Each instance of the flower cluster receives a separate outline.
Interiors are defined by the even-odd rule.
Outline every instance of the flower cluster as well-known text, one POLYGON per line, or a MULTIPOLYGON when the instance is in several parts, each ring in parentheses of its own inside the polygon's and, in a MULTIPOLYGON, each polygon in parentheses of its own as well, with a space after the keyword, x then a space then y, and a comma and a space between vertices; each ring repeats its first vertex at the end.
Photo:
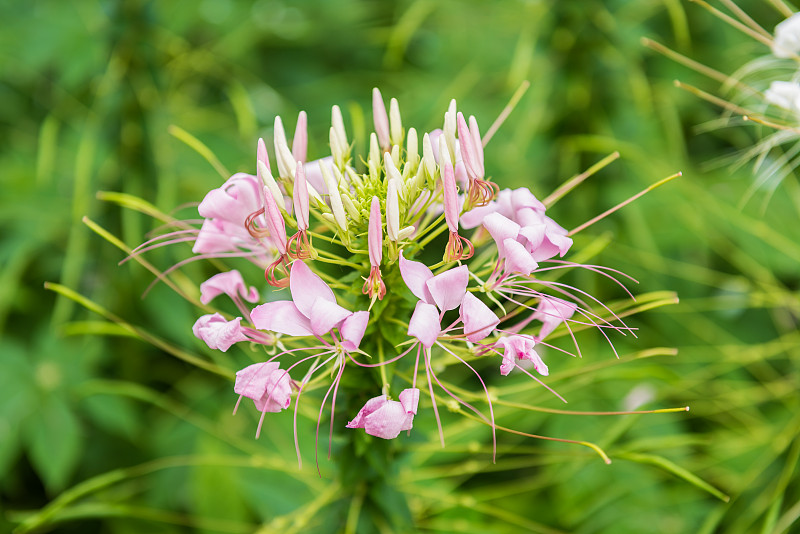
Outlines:
MULTIPOLYGON (((301 111, 290 148, 281 118, 275 118, 273 162, 263 140, 257 140, 256 175, 238 173, 207 194, 197 209, 204 220, 199 230, 188 230, 197 258, 246 258, 263 272, 267 284, 254 282, 255 268, 244 277, 237 269, 217 274, 200 286, 203 304, 225 294, 241 313, 236 317, 214 313, 199 317, 192 331, 211 348, 224 351, 241 341, 265 346, 266 361, 247 366, 236 374, 234 392, 253 401, 261 416, 257 436, 267 413, 297 407, 303 392, 324 382, 328 387, 320 407, 318 426, 327 400, 331 396, 331 433, 335 406, 345 370, 380 374, 380 380, 364 381, 363 391, 348 391, 349 396, 371 397, 345 426, 388 440, 412 429, 424 386, 443 437, 436 398, 439 389, 495 428, 491 397, 474 361, 496 357, 501 376, 516 370, 538 380, 550 372, 539 352, 543 346, 579 357, 578 343, 573 352, 549 344, 547 339, 561 326, 570 337, 576 325, 626 333, 631 331, 610 309, 585 292, 547 276, 550 272, 577 266, 561 259, 573 245, 570 233, 546 215, 546 206, 527 188, 501 190, 485 175, 483 139, 475 117, 465 118, 452 100, 441 128, 421 135, 413 128, 404 129, 397 100, 391 99, 388 114, 381 93, 373 90, 374 127, 366 160, 354 156, 339 108, 333 106, 329 156, 307 162, 307 116, 301 111), (482 385, 490 411, 488 417, 447 388, 436 375, 436 359, 453 358, 468 367, 482 385)), ((581 266, 615 280, 616 272, 596 266, 581 266)))

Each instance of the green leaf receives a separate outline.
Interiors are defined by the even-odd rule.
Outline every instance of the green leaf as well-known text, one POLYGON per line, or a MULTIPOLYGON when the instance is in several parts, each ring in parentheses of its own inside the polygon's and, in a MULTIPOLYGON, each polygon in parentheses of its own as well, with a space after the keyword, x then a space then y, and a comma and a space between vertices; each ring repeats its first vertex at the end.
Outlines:
POLYGON ((80 423, 67 406, 65 399, 54 396, 47 396, 42 401, 40 411, 25 422, 24 435, 28 448, 31 462, 47 488, 51 492, 65 488, 76 466, 81 448, 80 423))

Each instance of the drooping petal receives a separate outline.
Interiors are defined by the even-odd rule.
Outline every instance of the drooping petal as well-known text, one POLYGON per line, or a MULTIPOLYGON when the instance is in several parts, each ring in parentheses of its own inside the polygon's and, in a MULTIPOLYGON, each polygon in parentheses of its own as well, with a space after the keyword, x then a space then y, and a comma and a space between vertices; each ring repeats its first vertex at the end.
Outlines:
POLYGON ((238 270, 231 270, 213 276, 200 285, 201 297, 201 303, 207 304, 216 297, 223 293, 227 294, 229 297, 234 298, 239 295, 249 302, 253 303, 259 300, 259 295, 257 289, 251 286, 248 290, 241 275, 238 270))
POLYGON ((415 309, 409 322, 408 335, 414 337, 420 341, 422 345, 428 348, 432 347, 441 332, 441 328, 436 307, 421 300, 417 302, 415 309))
POLYGON ((454 309, 460 305, 464 296, 469 280, 469 270, 466 265, 462 265, 439 274, 426 281, 426 286, 434 301, 441 311, 445 311, 454 309))
MULTIPOLYGON (((352 421, 347 424, 347 428, 364 428, 368 434, 385 439, 392 439, 398 436, 401 431, 412 429, 414 412, 407 411, 405 405, 413 405, 414 390, 404 390, 401 396, 406 402, 388 400, 386 396, 382 395, 369 400, 352 421)), ((415 392, 418 400, 419 391, 415 392)))
POLYGON ((499 213, 492 213, 483 218, 483 225, 493 238, 497 246, 499 257, 501 258, 505 257, 505 240, 508 239, 516 240, 521 228, 518 224, 499 213))
POLYGON ((543 324, 539 335, 539 339, 543 339, 548 335, 560 324, 571 318, 577 309, 577 305, 561 299, 542 297, 536 311, 532 314, 531 319, 539 319, 543 324))
POLYGON ((399 400, 406 412, 412 414, 416 415, 420 396, 420 391, 416 388, 409 388, 402 391, 399 396, 399 400))
POLYGON ((315 334, 320 336, 329 332, 352 314, 347 310, 335 303, 323 298, 316 298, 312 306, 309 317, 312 330, 315 334))
POLYGON ((311 317, 313 308, 317 299, 320 298, 332 303, 336 304, 336 300, 333 292, 329 286, 302 261, 296 261, 292 264, 290 276, 290 290, 294 304, 302 314, 309 318, 311 317))
POLYGON ((251 365, 237 372, 234 391, 239 394, 252 399, 260 412, 278 412, 289 407, 291 400, 291 377, 287 371, 280 369, 277 362, 266 362, 251 365))
POLYGON ((257 306, 251 311, 250 318, 255 327, 262 330, 268 330, 292 336, 301 336, 312 335, 313 333, 308 317, 303 314, 292 301, 285 301, 283 300, 270 302, 257 306))
POLYGON ((379 199, 374 195, 371 202, 369 225, 368 226, 368 249, 371 266, 376 267, 380 266, 382 259, 383 234, 382 229, 382 219, 379 199))
POLYGON ((460 316, 464 325, 463 329, 467 339, 472 342, 476 342, 481 340, 491 334, 497 324, 499 324, 499 318, 493 313, 489 307, 471 293, 467 292, 464 296, 460 309, 460 316))
POLYGON ((345 319, 339 327, 339 331, 342 338, 342 344, 346 350, 353 351, 359 347, 369 322, 369 311, 357 311, 345 319))
POLYGON ((505 257, 505 268, 506 272, 520 273, 527 276, 538 267, 537 263, 523 245, 514 240, 509 238, 504 241, 505 257))
POLYGON ((414 295, 425 302, 430 304, 434 303, 433 298, 428 289, 426 282, 431 279, 433 275, 429 268, 420 262, 405 259, 401 250, 399 261, 399 266, 402 277, 407 286, 414 295))
POLYGON ((246 341, 249 339, 243 331, 240 323, 242 318, 238 317, 228 322, 219 312, 212 315, 205 315, 199 318, 191 328, 195 336, 203 341, 212 349, 219 350, 225 353, 235 342, 246 341))
POLYGON ((388 402, 386 395, 380 395, 382 396, 375 397, 368 400, 358 413, 355 418, 346 425, 347 428, 364 428, 366 417, 377 410, 387 402, 388 402))

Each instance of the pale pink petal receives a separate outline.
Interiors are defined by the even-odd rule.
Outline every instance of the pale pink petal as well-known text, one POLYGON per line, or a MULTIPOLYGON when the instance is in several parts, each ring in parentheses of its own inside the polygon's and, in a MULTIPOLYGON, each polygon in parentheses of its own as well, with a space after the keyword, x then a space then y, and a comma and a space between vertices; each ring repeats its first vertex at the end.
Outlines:
POLYGON ((483 225, 494 239, 497 246, 500 259, 505 257, 505 249, 504 244, 506 239, 516 240, 520 230, 520 226, 516 223, 499 213, 493 213, 486 216, 483 221, 483 225))
POLYGON ((364 428, 366 417, 377 410, 388 402, 386 395, 380 395, 382 396, 375 397, 368 400, 358 413, 355 418, 346 425, 347 428, 364 428))
POLYGON ((448 227, 451 232, 458 232, 459 203, 454 174, 454 170, 452 164, 448 161, 442 165, 443 190, 444 202, 444 209, 445 217, 448 227))
POLYGON ((544 240, 545 239, 546 225, 542 223, 543 224, 526 225, 521 228, 519 234, 523 239, 521 240, 526 249, 530 252, 534 251, 541 247, 544 240))
POLYGON ((374 195, 371 202, 370 215, 368 229, 368 250, 371 266, 376 267, 380 266, 382 259, 382 244, 383 240, 382 225, 382 219, 379 199, 374 195))
POLYGON ((249 398, 253 400, 258 410, 264 412, 278 412, 289 407, 291 400, 291 378, 286 370, 280 370, 278 362, 265 362, 251 365, 237 372, 234 388, 235 393, 249 398))
POLYGON ((427 348, 433 346, 441 331, 441 328, 437 310, 435 306, 421 301, 417 302, 415 309, 409 322, 408 335, 416 338, 427 348))
POLYGON ((464 325, 463 329, 467 339, 472 342, 476 342, 481 340, 491 334, 497 324, 499 324, 499 318, 493 313, 489 307, 471 293, 467 292, 464 296, 460 309, 460 316, 464 325))
POLYGON ((249 339, 243 331, 240 323, 242 318, 238 317, 228 322, 222 315, 216 313, 212 315, 205 315, 199 318, 191 328, 195 336, 205 342, 210 348, 226 352, 235 342, 246 341, 249 339))
POLYGON ((292 146, 292 155, 295 160, 301 163, 306 162, 307 148, 307 116, 305 111, 300 111, 299 114, 292 146))
POLYGON ((312 330, 315 334, 321 336, 331 331, 331 329, 337 326, 348 317, 352 314, 347 310, 335 303, 323 298, 317 298, 313 303, 309 317, 312 330))
POLYGON ((287 242, 284 219, 272 194, 271 195, 265 185, 264 190, 266 227, 271 237, 272 242, 276 247, 281 255, 285 255, 287 251, 287 242))
POLYGON ((318 192, 321 194, 328 194, 329 192, 321 169, 321 165, 327 165, 326 170, 330 170, 331 166, 333 163, 333 156, 327 156, 327 157, 315 160, 305 163, 304 168, 306 180, 307 184, 314 188, 318 192))
POLYGON ((473 144, 475 143, 462 113, 458 111, 456 122, 457 122, 458 138, 462 159, 466 167, 466 171, 471 179, 483 179, 483 165, 477 153, 477 147, 473 144))
POLYGON ((460 226, 465 229, 471 229, 481 225, 483 222, 485 217, 490 214, 498 211, 498 202, 491 202, 485 206, 475 207, 469 211, 461 214, 459 221, 460 226))
POLYGON ((344 320, 339 329, 342 339, 342 344, 347 351, 352 351, 358 348, 368 325, 369 315, 369 311, 357 311, 344 320))
POLYGON ((539 335, 539 339, 543 339, 553 331, 558 325, 572 317, 577 308, 577 305, 560 299, 552 298, 542 297, 536 311, 532 314, 531 319, 539 319, 543 324, 539 335))
POLYGON ((237 173, 232 176, 219 188, 209 191, 198 207, 199 214, 205 218, 217 218, 237 224, 244 225, 245 219, 252 213, 258 210, 261 206, 261 185, 257 177, 244 173, 237 173))
MULTIPOLYGON (((257 145, 257 161, 261 162, 266 166, 267 170, 271 171, 267 149, 263 138, 259 138, 257 145)), ((257 164, 257 176, 260 183, 264 183, 260 170, 257 164)))
POLYGON ((427 281, 434 277, 429 268, 420 262, 405 259, 401 250, 399 261, 399 266, 402 278, 409 289, 416 297, 430 304, 433 303, 432 297, 426 285, 427 281))
POLYGON ((231 271, 220 273, 211 277, 200 285, 201 297, 201 302, 206 305, 217 296, 224 293, 233 298, 239 295, 246 300, 253 303, 259 300, 259 295, 257 289, 251 286, 248 291, 243 280, 241 275, 238 270, 231 270, 231 271))
POLYGON ((469 127, 473 145, 476 149, 476 151, 480 164, 481 178, 484 176, 484 153, 482 140, 476 118, 474 116, 470 116, 469 121, 469 127))
POLYGON ((335 304, 336 300, 333 292, 328 285, 305 264, 301 261, 296 261, 292 263, 290 274, 290 290, 292 297, 294 303, 302 314, 310 318, 312 314, 312 310, 315 303, 318 298, 326 300, 335 304))
POLYGON ((409 388, 402 391, 399 396, 399 400, 403 407, 406 413, 415 414, 417 413, 418 406, 420 395, 420 390, 416 388, 409 388))
POLYGON ((382 407, 365 417, 365 423, 364 428, 367 434, 384 439, 394 439, 404 430, 410 430, 412 426, 413 414, 407 414, 403 408, 402 403, 395 401, 387 401, 382 407))
POLYGON ((504 241, 505 259, 505 268, 506 272, 513 272, 522 274, 527 276, 538 267, 537 263, 523 245, 514 240, 509 238, 504 241))
POLYGON ((467 265, 462 265, 458 267, 450 269, 426 281, 426 286, 430 293, 434 301, 441 311, 445 311, 454 309, 460 305, 466 291, 469 279, 469 271, 467 265))
POLYGON ((263 304, 256 307, 251 311, 250 318, 255 327, 262 330, 269 330, 291 336, 301 336, 312 335, 313 333, 309 319, 299 311, 295 304, 291 301, 275 301, 263 304))
POLYGON ((197 254, 214 254, 224 252, 240 251, 240 247, 247 249, 252 249, 260 246, 256 240, 252 238, 246 230, 243 225, 236 224, 220 219, 206 219, 203 224, 195 240, 192 251, 197 254))
POLYGON ((529 208, 539 212, 544 212, 546 208, 542 202, 538 200, 528 188, 524 187, 521 187, 513 191, 512 196, 511 194, 512 206, 515 212, 516 212, 525 208, 529 208))
POLYGON ((380 90, 377 88, 373 88, 372 98, 373 118, 375 130, 380 144, 382 148, 386 148, 390 146, 390 140, 389 121, 385 105, 380 90))
POLYGON ((454 167, 454 172, 456 184, 462 188, 462 191, 467 190, 469 185, 469 178, 464 163, 461 161, 457 161, 454 167))

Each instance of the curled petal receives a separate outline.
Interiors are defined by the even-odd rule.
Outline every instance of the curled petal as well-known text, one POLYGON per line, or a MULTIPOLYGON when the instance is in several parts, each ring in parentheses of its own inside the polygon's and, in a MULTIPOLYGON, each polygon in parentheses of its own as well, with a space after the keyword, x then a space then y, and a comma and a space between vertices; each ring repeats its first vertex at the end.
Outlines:
POLYGON ((514 335, 510 336, 502 336, 496 343, 504 348, 503 358, 503 362, 500 369, 503 376, 508 375, 515 365, 515 359, 531 361, 535 370, 544 376, 548 375, 549 371, 546 365, 538 354, 534 349, 535 341, 532 337, 521 335, 514 335))
POLYGON ((339 331, 342 337, 342 344, 346 350, 352 351, 358 348, 368 325, 369 315, 369 311, 357 311, 344 320, 339 328, 339 331))
POLYGON ((435 306, 422 301, 418 301, 409 323, 408 335, 414 337, 420 341, 422 345, 428 348, 432 347, 441 332, 441 328, 437 310, 435 306))
POLYGON ((248 291, 238 270, 231 270, 231 271, 220 273, 211 277, 200 285, 201 297, 201 302, 206 305, 217 296, 223 293, 234 299, 238 294, 249 302, 253 303, 259 300, 259 295, 257 289, 251 286, 248 291))
POLYGON ((251 365, 237 372, 234 390, 238 394, 252 399, 260 412, 278 412, 289 407, 291 400, 291 378, 287 370, 280 370, 278 362, 265 362, 251 365))
POLYGON ((249 339, 243 331, 241 325, 241 317, 228 321, 220 313, 205 315, 199 318, 191 328, 195 336, 203 341, 212 349, 219 350, 225 353, 235 342, 246 341, 249 339))
POLYGON ((261 185, 257 177, 243 173, 237 173, 232 176, 219 188, 211 190, 204 198, 198 207, 198 211, 201 216, 208 219, 212 218, 224 220, 242 226, 249 215, 261 207, 261 185))
POLYGON ((413 418, 416 412, 419 395, 419 389, 406 389, 400 395, 400 401, 388 400, 385 395, 373 398, 368 401, 352 421, 347 424, 347 428, 364 428, 368 434, 385 439, 392 439, 398 436, 401 431, 411 429, 413 425, 413 418))
POLYGON ((467 292, 464 296, 460 309, 460 316, 464 325, 463 329, 467 339, 472 342, 476 342, 481 340, 491 334, 497 324, 499 324, 499 318, 493 313, 489 307, 471 293, 467 292))

